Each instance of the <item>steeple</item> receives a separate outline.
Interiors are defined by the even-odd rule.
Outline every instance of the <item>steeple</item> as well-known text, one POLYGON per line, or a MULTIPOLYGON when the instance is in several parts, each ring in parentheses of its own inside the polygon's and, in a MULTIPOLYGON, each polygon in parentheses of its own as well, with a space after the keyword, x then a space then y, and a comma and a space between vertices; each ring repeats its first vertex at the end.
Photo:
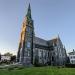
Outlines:
POLYGON ((29 19, 31 19, 31 11, 30 2, 28 8, 28 9, 26 17, 29 19))
POLYGON ((23 25, 21 32, 21 37, 19 38, 21 38, 19 46, 18 53, 17 58, 18 56, 17 60, 23 64, 27 64, 25 65, 29 64, 33 64, 33 42, 34 32, 34 28, 33 21, 31 17, 31 10, 30 3, 28 7, 27 13, 24 20, 23 25))

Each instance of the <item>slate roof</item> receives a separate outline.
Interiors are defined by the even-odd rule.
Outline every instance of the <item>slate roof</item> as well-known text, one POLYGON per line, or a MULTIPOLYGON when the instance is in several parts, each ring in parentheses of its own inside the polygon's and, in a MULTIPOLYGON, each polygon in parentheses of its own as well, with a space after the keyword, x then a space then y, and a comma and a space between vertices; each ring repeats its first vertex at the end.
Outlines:
POLYGON ((34 43, 37 44, 44 46, 48 46, 47 41, 41 38, 37 37, 34 38, 34 43))

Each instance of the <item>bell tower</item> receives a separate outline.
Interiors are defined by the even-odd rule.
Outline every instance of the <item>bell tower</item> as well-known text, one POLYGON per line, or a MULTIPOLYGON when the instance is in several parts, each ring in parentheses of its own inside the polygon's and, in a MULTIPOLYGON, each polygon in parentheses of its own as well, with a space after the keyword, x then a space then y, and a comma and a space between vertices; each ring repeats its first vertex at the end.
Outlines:
POLYGON ((34 32, 34 28, 33 21, 31 15, 31 9, 30 4, 29 4, 27 13, 22 24, 22 28, 20 36, 20 40, 19 45, 17 57, 17 61, 21 63, 26 65, 33 64, 33 44, 34 32))

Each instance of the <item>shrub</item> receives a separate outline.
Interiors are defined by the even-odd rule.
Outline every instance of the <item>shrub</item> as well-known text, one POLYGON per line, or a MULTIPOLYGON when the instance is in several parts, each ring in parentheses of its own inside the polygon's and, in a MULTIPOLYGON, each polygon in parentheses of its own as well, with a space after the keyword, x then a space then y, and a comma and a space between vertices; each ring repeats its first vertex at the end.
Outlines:
POLYGON ((65 66, 69 68, 75 68, 75 64, 66 64, 65 66))
POLYGON ((24 67, 22 66, 20 66, 16 68, 19 69, 17 70, 24 69, 24 67))
POLYGON ((10 70, 10 71, 15 69, 13 68, 15 67, 9 67, 8 70, 10 70))

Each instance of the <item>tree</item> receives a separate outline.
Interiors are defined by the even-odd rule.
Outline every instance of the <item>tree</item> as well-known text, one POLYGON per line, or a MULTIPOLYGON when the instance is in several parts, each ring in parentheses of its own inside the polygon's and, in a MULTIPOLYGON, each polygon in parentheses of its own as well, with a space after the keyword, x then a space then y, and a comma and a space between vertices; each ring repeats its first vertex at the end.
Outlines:
POLYGON ((71 58, 67 57, 67 63, 70 63, 70 59, 71 58))
POLYGON ((0 62, 1 60, 1 52, 0 54, 0 62))
POLYGON ((12 56, 14 55, 8 52, 3 55, 8 56, 12 56))
POLYGON ((11 60, 9 61, 13 62, 16 62, 16 55, 12 56, 11 55, 11 60))

